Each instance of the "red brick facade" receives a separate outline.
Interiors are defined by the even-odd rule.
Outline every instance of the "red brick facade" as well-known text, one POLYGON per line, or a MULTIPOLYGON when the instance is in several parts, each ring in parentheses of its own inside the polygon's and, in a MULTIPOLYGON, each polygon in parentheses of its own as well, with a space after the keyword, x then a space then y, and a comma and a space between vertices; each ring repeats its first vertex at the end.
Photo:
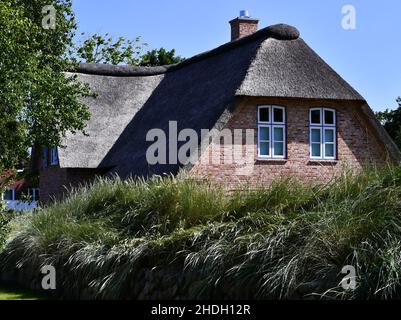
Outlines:
MULTIPOLYGON (((189 176, 199 179, 207 179, 221 184, 231 190, 237 189, 248 185, 255 187, 261 184, 266 185, 279 178, 292 176, 306 182, 327 182, 348 168, 358 171, 365 165, 375 165, 382 166, 390 160, 384 144, 378 137, 360 109, 363 102, 331 101, 324 100, 320 101, 285 99, 247 98, 240 103, 224 128, 232 132, 236 129, 248 130, 254 129, 253 143, 249 149, 252 157, 245 165, 239 165, 231 162, 227 163, 225 155, 234 153, 232 145, 218 148, 216 143, 210 144, 203 153, 200 159, 189 172, 189 176), (286 110, 286 160, 259 160, 257 152, 257 105, 275 105, 284 106, 286 110), (309 110, 313 107, 323 107, 336 109, 337 161, 319 161, 310 159, 309 138, 309 110)), ((53 198, 62 198, 66 192, 66 188, 75 187, 83 183, 92 181, 98 175, 103 175, 101 171, 94 169, 68 169, 52 166, 41 170, 40 179, 40 197, 42 202, 47 202, 53 198)), ((240 148, 245 156, 245 135, 240 148)))
POLYGON ((251 170, 243 172, 237 169, 245 167, 241 165, 224 163, 223 148, 218 148, 216 144, 212 143, 203 154, 200 160, 189 172, 192 177, 207 179, 221 183, 230 189, 237 189, 240 185, 249 184, 254 187, 260 184, 265 185, 280 177, 293 176, 307 182, 327 182, 342 172, 345 167, 357 170, 368 164, 381 166, 387 162, 388 156, 384 145, 375 134, 373 129, 369 125, 360 109, 361 102, 353 102, 309 101, 305 100, 248 98, 240 104, 226 125, 231 131, 235 129, 254 129, 254 142, 250 151, 253 157, 250 166, 251 170), (257 105, 275 105, 286 106, 286 136, 287 156, 285 160, 259 160, 257 152, 257 105), (320 107, 335 108, 337 116, 337 161, 314 161, 310 160, 309 139, 309 111, 310 107, 320 107), (219 160, 221 164, 212 162, 213 158, 219 160))

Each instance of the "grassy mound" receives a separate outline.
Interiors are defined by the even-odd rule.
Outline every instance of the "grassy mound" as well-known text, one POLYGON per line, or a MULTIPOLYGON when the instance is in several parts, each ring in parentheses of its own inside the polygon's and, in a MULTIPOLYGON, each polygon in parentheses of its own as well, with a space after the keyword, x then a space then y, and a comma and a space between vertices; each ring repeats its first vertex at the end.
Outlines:
POLYGON ((369 170, 357 175, 346 172, 338 179, 327 185, 306 186, 293 179, 286 179, 275 183, 268 188, 241 192, 228 196, 220 188, 207 183, 156 177, 149 180, 99 180, 94 185, 74 190, 68 200, 41 210, 19 225, 1 254, 0 271, 7 272, 17 266, 27 278, 45 264, 53 264, 62 275, 63 295, 69 297, 86 288, 90 288, 90 296, 94 298, 134 298, 132 274, 139 274, 144 267, 162 267, 175 264, 185 272, 195 272, 201 280, 196 296, 221 298, 226 288, 243 292, 244 298, 291 298, 311 295, 330 298, 401 298, 401 167, 378 170, 369 170), (357 275, 357 288, 346 292, 339 284, 344 275, 340 272, 346 264, 355 267, 357 275))

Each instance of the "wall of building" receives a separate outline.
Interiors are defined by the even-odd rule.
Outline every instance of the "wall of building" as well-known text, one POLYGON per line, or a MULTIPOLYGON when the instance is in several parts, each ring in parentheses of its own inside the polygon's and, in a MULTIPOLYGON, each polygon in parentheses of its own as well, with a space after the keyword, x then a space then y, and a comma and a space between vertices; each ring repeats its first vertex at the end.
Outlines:
POLYGON ((367 164, 383 166, 389 159, 384 145, 378 138, 360 109, 361 102, 329 101, 316 101, 285 99, 273 99, 249 98, 242 101, 225 127, 230 130, 239 129, 254 129, 254 135, 253 144, 248 148, 242 148, 243 155, 248 162, 244 165, 233 163, 229 164, 225 163, 224 152, 232 153, 239 152, 231 146, 222 148, 218 141, 214 141, 206 150, 198 161, 190 171, 190 175, 197 178, 208 179, 221 183, 231 189, 238 189, 241 185, 248 184, 253 187, 260 185, 267 185, 279 178, 292 176, 306 182, 319 182, 324 183, 329 181, 343 172, 344 168, 350 168, 354 170, 359 170, 367 164), (257 150, 257 105, 278 105, 286 107, 287 159, 275 161, 269 160, 259 160, 257 150), (337 135, 338 161, 315 161, 310 160, 309 141, 309 111, 310 107, 320 107, 335 108, 337 116, 337 135))
MULTIPOLYGON (((323 183, 328 182, 348 168, 357 171, 366 165, 382 166, 389 161, 388 152, 361 110, 362 102, 304 100, 284 99, 246 98, 240 103, 225 127, 233 132, 234 129, 254 129, 253 142, 249 148, 242 147, 243 158, 247 160, 245 164, 239 164, 235 161, 230 163, 225 159, 225 155, 238 153, 238 149, 234 151, 232 145, 223 147, 215 141, 209 146, 189 172, 190 176, 199 179, 208 179, 222 184, 232 191, 248 185, 252 187, 269 184, 273 181, 285 177, 295 177, 303 181, 323 183), (283 160, 259 160, 257 154, 257 105, 278 105, 286 107, 286 136, 287 158, 283 160), (309 111, 310 107, 324 107, 336 109, 337 127, 337 149, 338 161, 318 161, 310 159, 309 142, 309 111)), ((40 198, 42 202, 48 202, 52 197, 61 198, 66 194, 66 187, 74 187, 86 182, 92 181, 96 175, 102 175, 97 169, 65 169, 57 167, 49 167, 41 170, 40 179, 40 198)))
POLYGON ((97 175, 101 175, 100 171, 96 169, 78 169, 70 168, 72 169, 61 168, 58 166, 50 166, 41 170, 40 175, 40 201, 43 203, 47 203, 55 199, 62 199, 67 194, 67 190, 85 183, 89 183, 94 180, 97 175))
POLYGON ((62 169, 58 167, 50 167, 44 168, 40 171, 40 186, 39 184, 40 191, 40 200, 42 203, 46 203, 50 201, 52 197, 59 199, 64 192, 64 186, 67 182, 67 169, 62 169))

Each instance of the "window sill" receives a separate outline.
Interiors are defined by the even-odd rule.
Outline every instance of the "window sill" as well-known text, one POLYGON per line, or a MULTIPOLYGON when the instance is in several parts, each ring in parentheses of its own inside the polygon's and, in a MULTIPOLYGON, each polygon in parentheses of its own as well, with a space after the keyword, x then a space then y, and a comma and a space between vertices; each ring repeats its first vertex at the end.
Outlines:
POLYGON ((333 165, 331 166, 337 165, 339 161, 337 160, 330 160, 320 159, 322 160, 316 159, 311 159, 308 161, 308 165, 324 165, 328 166, 333 165))
POLYGON ((274 163, 283 164, 287 162, 289 160, 287 159, 281 159, 269 158, 265 158, 259 157, 255 160, 258 162, 267 163, 274 163))

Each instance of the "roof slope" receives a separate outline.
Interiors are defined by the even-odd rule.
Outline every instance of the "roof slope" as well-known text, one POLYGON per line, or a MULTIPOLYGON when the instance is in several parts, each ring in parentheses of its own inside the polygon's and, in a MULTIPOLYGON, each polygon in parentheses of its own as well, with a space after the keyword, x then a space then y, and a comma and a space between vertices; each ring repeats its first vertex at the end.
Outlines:
POLYGON ((326 63, 300 38, 292 41, 283 41, 272 38, 268 38, 261 46, 256 57, 252 63, 245 79, 237 92, 238 95, 301 98, 333 99, 342 100, 365 100, 326 63))
POLYGON ((61 144, 66 148, 58 148, 60 167, 71 168, 98 168, 106 155, 140 108, 142 107, 157 86, 163 78, 163 75, 159 75, 143 77, 121 77, 79 74, 79 80, 88 83, 93 91, 97 94, 97 98, 86 98, 84 101, 89 108, 91 113, 91 118, 85 129, 87 136, 81 133, 74 134, 69 133, 61 144))
POLYGON ((89 135, 68 135, 59 151, 60 165, 67 168, 85 168, 114 167, 113 171, 122 176, 157 174, 178 171, 178 165, 157 165, 150 168, 146 160, 146 151, 153 142, 146 142, 146 135, 149 130, 159 128, 168 133, 168 121, 177 121, 178 131, 184 128, 192 128, 199 134, 201 129, 212 129, 223 114, 231 112, 237 96, 291 97, 315 99, 365 100, 321 59, 299 36, 298 29, 285 25, 276 25, 261 30, 247 37, 226 44, 213 50, 191 58, 179 64, 154 68, 81 64, 77 71, 80 80, 88 83, 98 95, 96 99, 91 98, 86 100, 93 115, 86 130, 89 135))
POLYGON ((140 111, 136 114, 124 132, 119 138, 102 163, 103 167, 116 165, 115 172, 121 176, 136 175, 159 174, 166 172, 175 172, 179 169, 179 165, 156 165, 149 168, 145 155, 148 148, 153 142, 146 142, 146 134, 150 129, 158 128, 168 133, 169 121, 177 121, 178 132, 185 128, 192 128, 200 135, 201 129, 211 129, 225 110, 234 107, 235 93, 245 76, 249 66, 263 39, 259 39, 221 53, 212 55, 205 59, 199 59, 166 73, 163 80, 155 89, 140 111))

